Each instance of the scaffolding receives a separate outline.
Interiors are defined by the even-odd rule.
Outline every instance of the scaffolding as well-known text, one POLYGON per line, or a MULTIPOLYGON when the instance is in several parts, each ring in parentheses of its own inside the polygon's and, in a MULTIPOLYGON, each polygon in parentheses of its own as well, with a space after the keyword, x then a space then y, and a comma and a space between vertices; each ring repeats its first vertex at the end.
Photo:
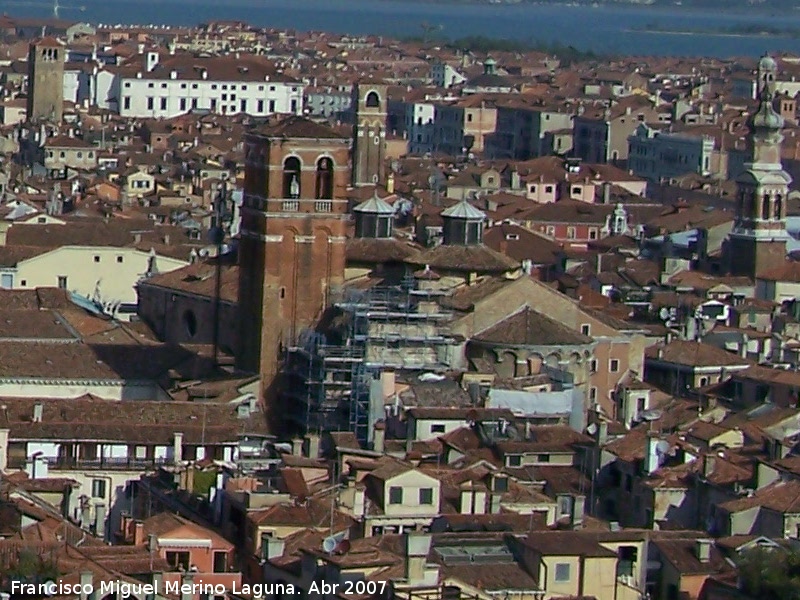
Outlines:
POLYGON ((296 346, 288 349, 284 372, 285 380, 284 393, 289 400, 286 417, 302 432, 317 432, 336 430, 351 430, 363 444, 369 442, 371 424, 382 415, 384 399, 380 391, 379 379, 381 371, 443 371, 450 368, 453 358, 452 346, 459 341, 447 331, 451 315, 441 310, 437 301, 442 292, 418 288, 413 277, 393 286, 375 286, 365 290, 345 289, 334 305, 341 316, 341 325, 325 335, 313 332, 304 333, 296 346), (331 343, 328 337, 338 339, 339 343, 331 343))

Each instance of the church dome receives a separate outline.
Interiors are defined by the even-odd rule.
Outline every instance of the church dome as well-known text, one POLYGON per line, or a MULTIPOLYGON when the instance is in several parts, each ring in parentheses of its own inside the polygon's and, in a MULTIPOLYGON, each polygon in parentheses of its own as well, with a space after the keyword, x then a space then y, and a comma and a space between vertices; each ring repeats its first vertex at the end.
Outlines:
POLYGON ((761 70, 777 70, 777 63, 772 57, 766 54, 760 59, 758 67, 761 70))
POLYGON ((782 128, 784 124, 784 119, 775 111, 770 103, 763 101, 758 111, 753 115, 752 124, 756 129, 771 129, 778 130, 782 128))

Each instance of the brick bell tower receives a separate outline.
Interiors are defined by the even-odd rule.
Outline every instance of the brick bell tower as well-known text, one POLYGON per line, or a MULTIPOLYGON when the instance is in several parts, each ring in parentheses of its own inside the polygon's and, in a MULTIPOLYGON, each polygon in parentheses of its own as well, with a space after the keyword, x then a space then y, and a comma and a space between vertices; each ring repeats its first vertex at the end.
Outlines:
POLYGON ((240 340, 237 363, 241 369, 260 373, 262 394, 269 421, 276 423, 277 380, 284 348, 294 344, 302 330, 313 327, 329 304, 331 290, 344 283, 346 227, 348 219, 346 191, 350 178, 349 160, 351 141, 327 127, 301 117, 293 116, 249 133, 245 140, 245 186, 239 250, 240 279, 239 284, 240 340))
POLYGON ((353 86, 352 102, 355 112, 355 120, 353 134, 354 143, 353 150, 353 186, 373 185, 384 181, 387 113, 387 85, 378 83, 360 83, 353 86))
POLYGON ((792 180, 790 175, 782 168, 781 151, 783 119, 774 109, 777 64, 770 56, 763 56, 759 62, 756 86, 759 102, 758 108, 750 120, 749 148, 752 160, 745 165, 746 170, 737 178, 737 207, 734 227, 729 235, 728 256, 731 274, 754 278, 765 271, 783 264, 786 259, 786 245, 789 238, 786 228, 786 214, 789 186, 792 180))

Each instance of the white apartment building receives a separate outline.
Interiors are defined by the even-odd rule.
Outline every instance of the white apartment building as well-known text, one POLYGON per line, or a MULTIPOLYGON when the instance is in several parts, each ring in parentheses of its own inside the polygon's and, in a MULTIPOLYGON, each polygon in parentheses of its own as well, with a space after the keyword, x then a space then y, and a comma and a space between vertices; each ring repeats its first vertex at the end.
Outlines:
POLYGON ((218 114, 231 114, 244 113, 255 116, 266 116, 274 114, 301 114, 303 107, 303 87, 302 83, 279 72, 272 63, 254 55, 199 58, 186 55, 167 55, 162 57, 158 52, 146 52, 143 69, 120 68, 110 95, 118 100, 115 108, 121 116, 137 118, 171 118, 193 110, 206 110, 218 114))
POLYGON ((435 62, 431 67, 430 75, 431 83, 437 87, 448 88, 458 86, 466 81, 466 77, 460 73, 452 66, 444 62, 435 62))
POLYGON ((435 105, 431 103, 410 102, 406 103, 405 120, 405 130, 407 134, 408 144, 408 151, 413 154, 423 154, 433 151, 433 141, 435 110, 435 105))
POLYGON ((680 177, 693 172, 704 176, 711 175, 714 168, 715 141, 713 137, 704 135, 694 135, 690 132, 672 133, 657 130, 642 123, 629 138, 628 167, 634 175, 654 181, 680 177))

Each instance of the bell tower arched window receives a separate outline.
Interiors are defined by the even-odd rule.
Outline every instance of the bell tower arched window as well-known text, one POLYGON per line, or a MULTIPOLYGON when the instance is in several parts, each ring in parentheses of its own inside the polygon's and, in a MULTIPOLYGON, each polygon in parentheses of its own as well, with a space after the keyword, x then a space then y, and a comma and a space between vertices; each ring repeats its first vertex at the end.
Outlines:
POLYGON ((761 213, 761 218, 766 220, 770 218, 771 211, 770 210, 770 197, 768 193, 764 193, 762 200, 761 213))
POLYGON ((301 165, 300 160, 296 157, 289 157, 285 159, 283 167, 283 198, 287 198, 296 199, 300 197, 301 190, 300 186, 301 174, 301 165))
POLYGON ((380 97, 376 92, 372 91, 367 94, 365 101, 365 106, 369 108, 378 108, 380 105, 380 97))
POLYGON ((779 220, 783 218, 782 215, 783 210, 782 194, 777 194, 775 199, 774 210, 774 219, 779 220))
POLYGON ((330 158, 324 157, 318 160, 316 172, 315 199, 333 199, 333 163, 330 158))

